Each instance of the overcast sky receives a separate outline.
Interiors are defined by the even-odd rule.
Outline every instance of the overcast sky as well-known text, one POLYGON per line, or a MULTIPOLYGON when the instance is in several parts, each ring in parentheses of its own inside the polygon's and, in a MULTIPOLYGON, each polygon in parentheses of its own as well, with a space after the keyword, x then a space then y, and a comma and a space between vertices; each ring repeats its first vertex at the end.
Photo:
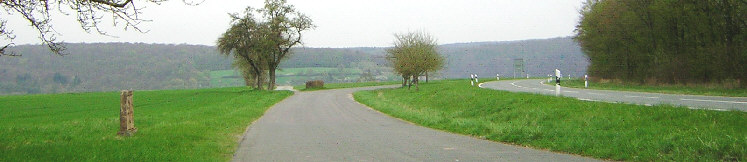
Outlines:
MULTIPOLYGON (((440 44, 465 42, 502 41, 560 37, 572 35, 579 16, 578 12, 583 0, 371 0, 288 0, 297 10, 308 15, 318 27, 304 33, 305 47, 376 47, 391 46, 394 33, 422 30, 434 35, 440 44)), ((206 0, 199 6, 186 6, 179 0, 172 0, 159 6, 151 4, 145 8, 143 17, 154 21, 145 23, 140 27, 150 32, 142 33, 131 31, 124 31, 119 28, 112 28, 106 23, 106 30, 117 38, 85 33, 79 26, 73 17, 56 14, 52 17, 55 28, 60 34, 57 39, 67 42, 133 42, 179 44, 184 43, 189 44, 214 45, 216 40, 229 26, 229 18, 227 13, 241 12, 247 6, 258 8, 262 6, 264 0, 206 0)), ((8 24, 17 36, 15 44, 39 44, 38 34, 16 14, 9 18, 8 24)))

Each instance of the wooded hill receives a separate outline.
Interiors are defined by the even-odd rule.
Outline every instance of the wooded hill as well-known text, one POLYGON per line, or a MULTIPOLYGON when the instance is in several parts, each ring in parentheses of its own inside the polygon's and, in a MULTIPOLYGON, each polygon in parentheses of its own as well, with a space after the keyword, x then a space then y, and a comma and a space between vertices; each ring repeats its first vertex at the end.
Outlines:
MULTIPOLYGON (((177 89, 214 87, 219 85, 211 85, 210 71, 230 70, 231 59, 218 54, 213 46, 128 43, 76 43, 67 45, 67 55, 62 57, 51 54, 45 45, 23 45, 14 47, 9 50, 24 55, 20 57, 0 57, 0 94, 21 94, 56 93, 94 91, 112 91, 124 89, 146 90, 151 89, 177 89)), ((446 68, 436 77, 457 78, 465 78, 471 73, 476 73, 483 77, 494 77, 497 72, 504 77, 511 77, 513 73, 513 58, 524 58, 529 76, 545 76, 557 67, 574 76, 579 76, 583 74, 588 64, 578 45, 569 37, 552 39, 505 42, 483 42, 440 45, 439 49, 447 58, 446 68)), ((309 67, 336 68, 352 68, 362 72, 386 69, 385 49, 381 47, 361 47, 359 48, 296 48, 290 58, 281 64, 280 68, 305 68, 309 67)), ((346 81, 354 81, 357 79, 346 79, 346 81)), ((386 79, 397 79, 392 76, 386 79)))

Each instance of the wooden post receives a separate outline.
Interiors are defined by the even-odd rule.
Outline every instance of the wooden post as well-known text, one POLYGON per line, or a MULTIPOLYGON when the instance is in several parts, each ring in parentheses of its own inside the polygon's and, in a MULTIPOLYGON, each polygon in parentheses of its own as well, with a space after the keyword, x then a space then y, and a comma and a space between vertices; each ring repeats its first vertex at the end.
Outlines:
POLYGON ((137 128, 134 127, 133 110, 134 109, 133 104, 133 91, 131 90, 122 90, 121 92, 120 117, 120 129, 118 133, 116 134, 126 136, 130 136, 137 132, 137 128))

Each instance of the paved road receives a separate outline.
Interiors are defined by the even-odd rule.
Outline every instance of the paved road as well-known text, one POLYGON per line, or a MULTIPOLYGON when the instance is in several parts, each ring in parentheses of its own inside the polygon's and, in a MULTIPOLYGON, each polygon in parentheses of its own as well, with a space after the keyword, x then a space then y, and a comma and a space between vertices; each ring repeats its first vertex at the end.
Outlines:
POLYGON ((234 155, 233 161, 597 161, 590 158, 513 146, 440 131, 418 126, 390 117, 368 108, 354 101, 351 94, 354 91, 373 88, 346 89, 306 92, 299 92, 279 103, 267 111, 265 115, 252 124, 241 141, 239 148, 234 155))
MULTIPOLYGON (((646 105, 668 104, 683 106, 694 108, 698 108, 720 110, 732 110, 747 111, 747 97, 726 97, 708 96, 686 95, 661 94, 657 93, 633 92, 585 89, 582 89, 562 87, 560 95, 577 98, 581 100, 598 101, 629 103, 635 104, 646 105)), ((518 92, 527 92, 551 95, 555 95, 555 87, 540 83, 547 80, 541 79, 531 79, 527 80, 511 80, 487 82, 481 85, 482 88, 486 88, 518 92)))

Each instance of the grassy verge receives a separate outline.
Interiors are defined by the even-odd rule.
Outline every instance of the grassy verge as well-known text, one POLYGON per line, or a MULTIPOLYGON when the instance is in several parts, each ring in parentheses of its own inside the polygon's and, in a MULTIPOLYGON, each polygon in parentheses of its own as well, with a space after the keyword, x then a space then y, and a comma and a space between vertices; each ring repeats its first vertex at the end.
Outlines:
POLYGON ((294 86, 294 89, 296 89, 300 91, 308 91, 321 90, 332 89, 349 88, 360 87, 375 86, 386 85, 401 84, 401 82, 399 81, 387 81, 385 82, 371 82, 351 83, 326 83, 324 84, 324 88, 317 88, 307 89, 306 90, 305 85, 300 85, 294 86))
POLYGON ((237 146, 238 138, 249 124, 258 118, 272 105, 293 94, 287 91, 255 91, 245 88, 222 88, 218 89, 147 91, 134 91, 134 120, 138 131, 133 137, 122 137, 115 135, 119 128, 119 92, 14 96, 0 96, 0 161, 229 161, 237 146))
MULTIPOLYGON (((716 96, 739 97, 747 97, 747 89, 731 89, 714 87, 698 86, 670 85, 662 85, 658 86, 646 85, 633 84, 615 83, 605 83, 589 82, 589 88, 592 89, 613 90, 622 91, 649 92, 654 93, 679 94, 696 95, 716 96)), ((575 88, 584 88, 584 80, 563 80, 562 83, 563 86, 575 88)), ((555 83, 547 83, 553 85, 555 83)))
POLYGON ((581 101, 571 98, 562 98, 549 96, 482 89, 468 86, 465 80, 450 80, 421 85, 421 90, 417 92, 399 88, 356 92, 354 96, 356 100, 386 114, 425 126, 452 132, 482 137, 491 140, 538 148, 583 155, 604 159, 642 161, 747 161, 747 112, 727 111, 692 110, 680 107, 664 106, 644 106, 581 101))

